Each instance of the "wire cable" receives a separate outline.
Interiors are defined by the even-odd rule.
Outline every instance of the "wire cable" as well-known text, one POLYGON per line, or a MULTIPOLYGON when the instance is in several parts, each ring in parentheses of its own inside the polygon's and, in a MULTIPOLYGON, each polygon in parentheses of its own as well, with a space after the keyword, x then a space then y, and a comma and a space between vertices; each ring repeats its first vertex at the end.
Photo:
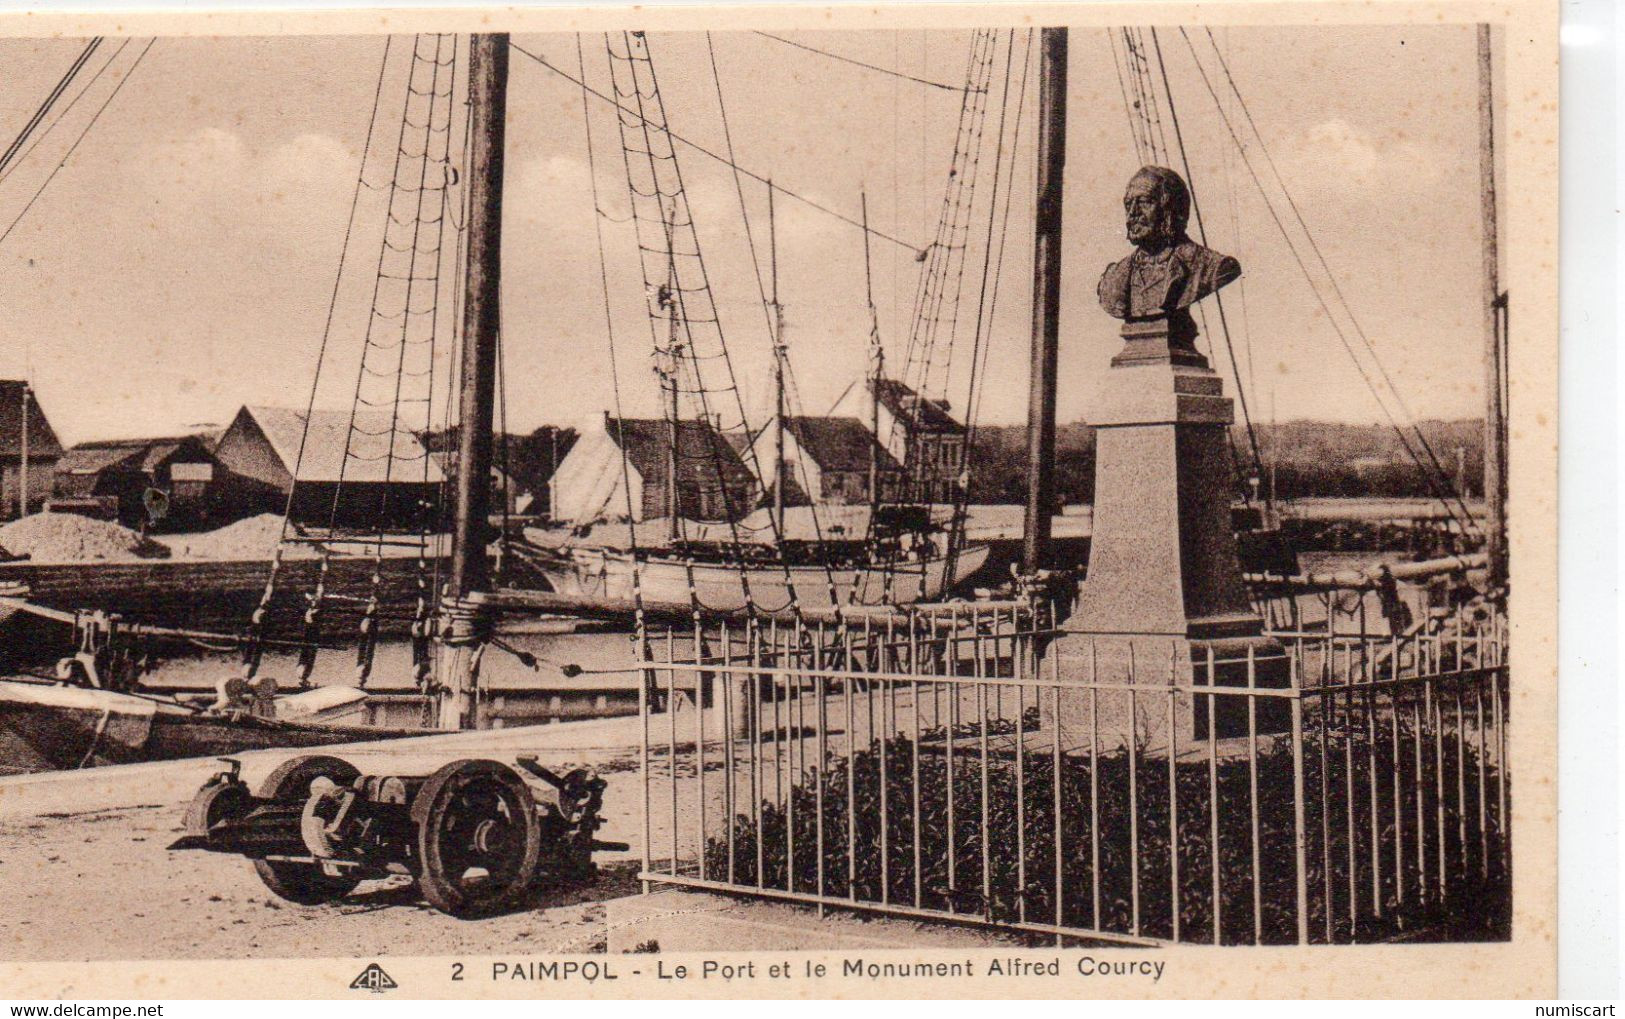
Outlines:
POLYGON ((895 69, 869 63, 762 31, 754 31, 755 35, 834 60, 874 72, 952 93, 962 93, 968 91, 968 86, 950 84, 912 75, 895 69))

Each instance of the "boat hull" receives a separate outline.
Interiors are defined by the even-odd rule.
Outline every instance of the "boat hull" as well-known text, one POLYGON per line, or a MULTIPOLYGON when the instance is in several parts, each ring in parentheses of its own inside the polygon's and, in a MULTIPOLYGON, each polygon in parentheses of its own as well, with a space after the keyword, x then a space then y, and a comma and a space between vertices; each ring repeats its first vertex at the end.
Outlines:
POLYGON ((266 719, 238 713, 221 714, 196 712, 181 705, 103 690, 0 681, 0 775, 233 754, 252 750, 306 747, 424 735, 430 730, 381 728, 317 722, 266 719))
POLYGON ((762 613, 784 612, 794 603, 804 609, 852 605, 900 605, 937 600, 985 564, 990 550, 986 545, 974 545, 953 556, 884 566, 846 567, 755 565, 746 568, 724 563, 691 563, 678 559, 653 556, 634 559, 631 555, 588 546, 569 547, 542 570, 557 593, 585 600, 628 602, 639 596, 646 607, 689 609, 693 597, 704 611, 714 613, 744 612, 749 604, 762 613))

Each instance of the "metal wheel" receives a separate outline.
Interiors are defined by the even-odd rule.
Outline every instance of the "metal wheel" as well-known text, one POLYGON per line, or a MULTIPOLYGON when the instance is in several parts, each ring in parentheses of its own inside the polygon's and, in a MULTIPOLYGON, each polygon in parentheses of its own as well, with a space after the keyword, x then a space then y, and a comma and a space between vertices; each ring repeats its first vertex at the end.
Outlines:
POLYGON ((188 835, 206 836, 215 825, 223 821, 240 817, 248 813, 253 807, 252 798, 244 784, 234 781, 210 783, 200 789, 188 807, 183 824, 188 835))
POLYGON ((462 760, 446 765, 429 778, 412 802, 411 816, 418 832, 418 878, 423 895, 433 907, 461 919, 490 915, 514 905, 535 879, 541 848, 540 824, 531 790, 512 768, 492 760, 462 760))
MULTIPOLYGON (((281 898, 304 905, 318 905, 343 897, 359 883, 359 878, 343 873, 332 875, 325 872, 321 864, 257 859, 252 862, 256 872, 269 889, 281 898)), ((303 799, 311 794, 313 785, 320 780, 346 786, 359 776, 359 769, 344 760, 328 755, 310 755, 290 759, 274 770, 260 786, 259 798, 280 800, 303 799)))

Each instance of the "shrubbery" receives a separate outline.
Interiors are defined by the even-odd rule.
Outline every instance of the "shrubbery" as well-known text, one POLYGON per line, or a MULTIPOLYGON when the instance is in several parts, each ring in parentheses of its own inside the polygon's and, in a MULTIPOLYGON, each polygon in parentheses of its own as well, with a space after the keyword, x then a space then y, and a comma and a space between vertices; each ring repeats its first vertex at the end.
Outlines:
MULTIPOLYGON (((949 873, 947 758, 940 737, 921 737, 915 786, 915 745, 904 737, 878 742, 848 758, 833 756, 822 767, 824 894, 880 902, 883 866, 891 903, 1017 919, 1055 923, 1054 765, 1045 740, 1026 754, 1021 798, 1013 755, 990 757, 986 777, 990 867, 984 886, 982 837, 983 781, 979 740, 960 738, 953 753, 953 874, 949 873), (1018 867, 1018 805, 1023 802, 1025 874, 1018 867), (918 899, 913 806, 916 790, 920 806, 918 899), (888 809, 882 819, 879 777, 884 755, 888 809), (848 855, 848 818, 855 826, 856 854, 848 855), (856 797, 848 806, 848 766, 856 797)), ((1371 762, 1363 742, 1350 748, 1335 730, 1328 744, 1327 791, 1322 797, 1319 734, 1306 734, 1304 749, 1305 822, 1310 941, 1325 941, 1328 908, 1336 941, 1351 941, 1348 904, 1351 826, 1360 920, 1351 940, 1366 941, 1414 936, 1453 940, 1505 939, 1509 933, 1510 887, 1497 846, 1494 768, 1486 765, 1488 856, 1479 854, 1476 744, 1471 735, 1462 748, 1464 799, 1456 805, 1456 740, 1448 734, 1442 744, 1443 776, 1437 774, 1433 736, 1424 736, 1420 783, 1416 775, 1413 738, 1403 723, 1399 747, 1404 903, 1395 882, 1392 747, 1379 738, 1374 761, 1382 920, 1372 912, 1371 762), (1451 882, 1441 898, 1438 871, 1439 809, 1451 882), (1419 903, 1418 794, 1429 899, 1419 903), (1441 808, 1436 786, 1441 776, 1446 794, 1441 808)), ((1063 756, 1061 765, 1062 925, 1125 933, 1133 931, 1135 856, 1131 835, 1129 753, 1122 747, 1091 764, 1087 756, 1063 756), (1099 863, 1096 871, 1090 805, 1092 785, 1098 795, 1099 863)), ((1265 944, 1297 941, 1292 754, 1285 738, 1259 741, 1258 771, 1259 931, 1265 944)), ((1206 942, 1213 940, 1212 815, 1208 764, 1205 759, 1176 765, 1180 940, 1206 942)), ((1173 938, 1168 760, 1139 757, 1135 780, 1140 931, 1149 937, 1173 938)), ((1254 938, 1249 766, 1244 755, 1218 764, 1221 941, 1249 944, 1254 938)), ((791 789, 795 831, 792 875, 784 809, 772 802, 761 804, 763 885, 803 893, 818 892, 818 769, 809 767, 791 789)), ((734 882, 756 885, 756 820, 742 813, 734 819, 734 882)), ((727 839, 713 837, 705 848, 708 877, 727 877, 727 839)))

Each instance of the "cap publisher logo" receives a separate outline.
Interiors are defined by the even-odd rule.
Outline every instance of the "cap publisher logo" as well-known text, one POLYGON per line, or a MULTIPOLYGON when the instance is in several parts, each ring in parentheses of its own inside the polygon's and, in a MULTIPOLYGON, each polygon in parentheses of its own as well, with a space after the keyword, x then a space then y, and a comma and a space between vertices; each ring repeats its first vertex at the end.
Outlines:
POLYGON ((371 963, 349 984, 351 990, 365 990, 380 994, 386 991, 395 989, 399 985, 376 963, 371 963))

